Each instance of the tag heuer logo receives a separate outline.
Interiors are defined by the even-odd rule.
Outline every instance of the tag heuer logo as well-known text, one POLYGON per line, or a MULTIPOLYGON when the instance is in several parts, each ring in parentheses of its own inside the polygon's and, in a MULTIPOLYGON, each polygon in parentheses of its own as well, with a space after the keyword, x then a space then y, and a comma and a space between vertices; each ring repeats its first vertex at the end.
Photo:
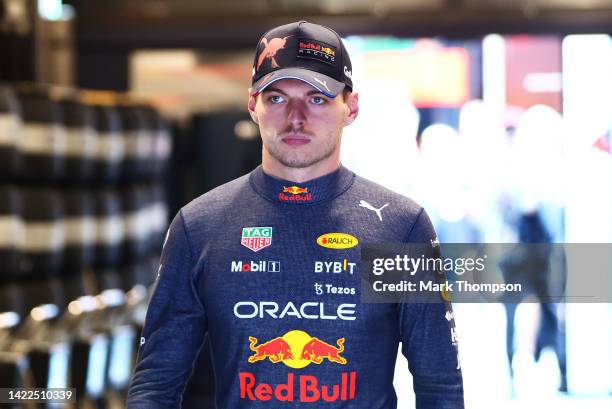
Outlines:
POLYGON ((271 245, 272 241, 272 227, 245 227, 242 231, 242 237, 241 244, 246 247, 256 252, 262 249, 271 245))

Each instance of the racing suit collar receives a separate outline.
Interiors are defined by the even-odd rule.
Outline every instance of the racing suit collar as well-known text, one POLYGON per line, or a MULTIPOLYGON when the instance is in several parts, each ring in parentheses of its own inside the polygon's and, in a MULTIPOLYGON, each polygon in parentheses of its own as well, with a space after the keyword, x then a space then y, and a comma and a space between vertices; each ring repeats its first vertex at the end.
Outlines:
POLYGON ((347 190, 354 180, 355 174, 342 165, 335 171, 326 175, 301 183, 280 179, 265 173, 261 164, 250 174, 250 182, 256 192, 263 197, 271 201, 289 205, 305 205, 323 202, 330 200, 338 196, 347 190))

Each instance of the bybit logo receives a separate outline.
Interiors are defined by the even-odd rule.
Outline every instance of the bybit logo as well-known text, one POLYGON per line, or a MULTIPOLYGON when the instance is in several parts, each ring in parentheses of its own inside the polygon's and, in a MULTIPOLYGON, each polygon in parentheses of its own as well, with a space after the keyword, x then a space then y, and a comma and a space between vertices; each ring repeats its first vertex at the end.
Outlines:
POLYGON ((314 273, 333 273, 337 274, 348 271, 352 276, 356 263, 347 262, 347 258, 342 261, 315 261, 314 268, 314 273))

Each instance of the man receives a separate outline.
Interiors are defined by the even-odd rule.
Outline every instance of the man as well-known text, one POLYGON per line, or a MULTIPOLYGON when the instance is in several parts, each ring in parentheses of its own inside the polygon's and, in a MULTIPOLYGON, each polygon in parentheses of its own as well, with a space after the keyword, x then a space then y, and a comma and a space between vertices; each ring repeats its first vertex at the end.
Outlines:
POLYGON ((173 220, 163 250, 156 290, 149 306, 137 365, 128 395, 128 408, 179 408, 184 386, 205 333, 209 335, 216 381, 216 402, 219 409, 304 407, 388 409, 398 406, 392 380, 399 341, 413 375, 417 409, 463 408, 462 380, 445 304, 368 304, 360 302, 359 242, 426 242, 436 239, 435 232, 424 209, 411 200, 361 178, 339 164, 342 128, 353 122, 358 113, 358 95, 352 91, 350 58, 338 34, 328 28, 302 21, 270 29, 258 43, 248 104, 251 117, 259 126, 263 142, 262 165, 253 172, 209 192, 183 207, 173 220))

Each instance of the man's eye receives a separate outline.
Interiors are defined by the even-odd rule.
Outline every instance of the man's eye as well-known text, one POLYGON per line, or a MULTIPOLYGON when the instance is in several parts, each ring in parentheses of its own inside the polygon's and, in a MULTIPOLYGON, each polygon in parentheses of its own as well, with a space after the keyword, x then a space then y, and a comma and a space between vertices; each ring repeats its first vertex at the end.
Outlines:
POLYGON ((269 101, 274 104, 277 104, 283 102, 283 98, 281 96, 277 95, 273 95, 269 97, 269 101))
POLYGON ((326 102, 325 98, 319 96, 315 96, 312 98, 312 102, 317 105, 321 105, 325 103, 326 102))

